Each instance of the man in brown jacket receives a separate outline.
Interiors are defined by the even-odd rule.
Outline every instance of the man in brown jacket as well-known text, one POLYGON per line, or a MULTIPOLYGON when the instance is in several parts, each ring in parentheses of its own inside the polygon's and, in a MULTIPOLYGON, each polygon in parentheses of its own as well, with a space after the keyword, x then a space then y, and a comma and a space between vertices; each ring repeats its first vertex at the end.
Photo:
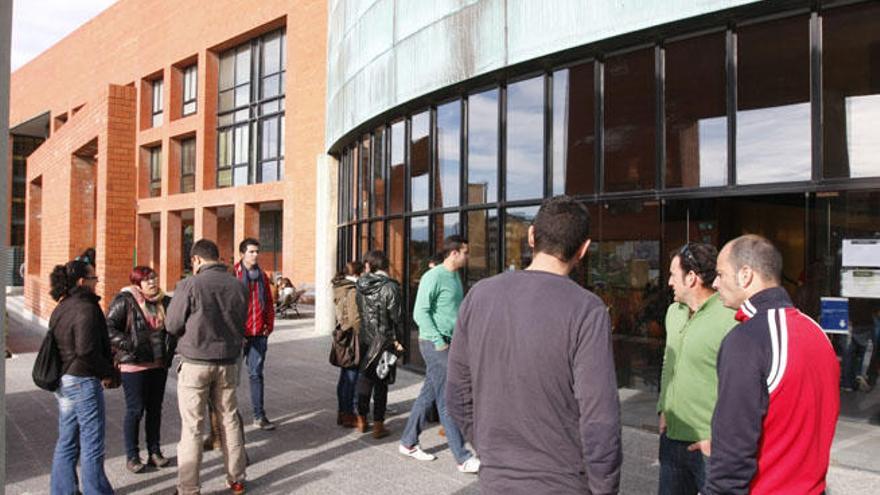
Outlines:
POLYGON ((236 395, 244 326, 248 308, 248 296, 246 288, 219 261, 219 250, 211 240, 202 239, 193 244, 191 251, 192 264, 195 275, 179 283, 168 309, 165 323, 167 332, 179 338, 177 350, 182 359, 178 369, 178 399, 181 418, 181 438, 178 448, 178 493, 184 495, 201 493, 199 472, 202 454, 201 434, 207 401, 210 396, 221 419, 225 437, 224 448, 227 483, 234 494, 244 493, 245 468, 246 462, 236 395))

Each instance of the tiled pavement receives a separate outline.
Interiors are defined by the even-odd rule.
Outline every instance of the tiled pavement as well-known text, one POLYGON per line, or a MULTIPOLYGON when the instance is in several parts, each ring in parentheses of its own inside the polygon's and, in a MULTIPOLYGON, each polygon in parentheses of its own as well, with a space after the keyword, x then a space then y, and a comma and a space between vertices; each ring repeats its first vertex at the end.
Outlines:
MULTIPOLYGON (((318 494, 464 494, 479 493, 475 477, 458 473, 436 425, 422 435, 422 447, 438 455, 438 461, 423 463, 401 457, 396 451, 397 434, 380 441, 335 426, 335 401, 336 369, 327 364, 328 338, 313 334, 312 321, 306 313, 302 319, 281 321, 271 339, 266 371, 266 409, 279 428, 273 432, 256 431, 250 424, 249 396, 245 382, 238 392, 246 424, 246 441, 251 464, 248 468, 248 492, 255 494, 311 493, 318 494)), ((51 459, 57 432, 57 405, 51 394, 35 388, 29 376, 41 335, 39 322, 25 320, 17 307, 21 297, 9 298, 11 325, 9 343, 16 357, 6 361, 7 441, 7 494, 47 494, 51 459)), ((173 493, 176 474, 174 467, 133 475, 125 470, 121 431, 124 403, 121 390, 106 391, 107 415, 107 473, 118 494, 173 493)), ((624 461, 621 493, 634 494, 656 493, 657 467, 655 459, 657 436, 639 429, 624 427, 624 461)), ((390 391, 389 404, 396 412, 388 417, 388 426, 399 435, 419 388, 420 376, 403 370, 390 391)), ((878 493, 880 475, 835 466, 830 475, 832 494, 878 493)), ((174 458, 180 425, 176 397, 176 374, 170 373, 164 406, 162 438, 164 455, 174 458)), ((207 452, 202 467, 204 493, 225 493, 222 459, 217 452, 207 452)))

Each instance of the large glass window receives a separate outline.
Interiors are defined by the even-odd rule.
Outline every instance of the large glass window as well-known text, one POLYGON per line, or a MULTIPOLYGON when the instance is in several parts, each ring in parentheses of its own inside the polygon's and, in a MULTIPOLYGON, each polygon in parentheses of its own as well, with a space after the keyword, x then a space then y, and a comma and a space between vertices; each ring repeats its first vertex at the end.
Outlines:
POLYGON ((553 107, 552 111, 553 129, 552 155, 553 169, 553 195, 564 194, 573 195, 594 193, 595 163, 594 63, 587 63, 554 72, 553 77, 553 107))
POLYGON ((195 113, 197 109, 197 65, 193 64, 185 68, 183 72, 183 98, 182 115, 185 116, 195 113))
POLYGON ((807 17, 795 17, 741 28, 737 37, 737 80, 738 96, 736 144, 736 175, 738 184, 749 184, 804 180, 811 179, 811 130, 809 21, 807 17))
POLYGON ((604 175, 604 188, 607 192, 654 189, 655 185, 656 166, 655 137, 656 103, 654 49, 645 49, 609 58, 605 66, 604 175))
POLYGON ((880 5, 874 4, 829 10, 823 17, 823 49, 822 62, 823 83, 824 177, 863 177, 880 176, 880 135, 877 128, 880 123, 880 45, 880 30, 877 23, 880 18, 880 5))
POLYGON ((430 113, 427 111, 413 116, 411 120, 410 174, 411 178, 411 197, 412 211, 421 211, 429 208, 429 183, 430 161, 430 113))
POLYGON ((161 146, 156 146, 148 149, 149 171, 149 187, 150 197, 156 197, 161 196, 162 192, 162 170, 161 161, 162 151, 161 146))
POLYGON ((404 219, 398 218, 388 221, 387 244, 386 242, 387 255, 389 259, 389 275, 402 284, 405 282, 404 277, 404 263, 405 257, 404 234, 404 219))
POLYGON ((494 89, 485 92, 472 95, 468 97, 468 131, 467 188, 466 195, 468 204, 479 204, 498 201, 498 140, 499 134, 498 111, 498 90, 494 89))
POLYGON ((466 282, 468 287, 472 287, 477 282, 482 279, 499 273, 498 262, 499 240, 498 217, 496 209, 468 211, 467 215, 467 238, 469 242, 469 257, 466 282))
POLYGON ((507 89, 506 142, 506 197, 508 201, 543 198, 544 153, 544 77, 537 77, 508 85, 507 89))
POLYGON ((157 127, 161 125, 163 120, 164 99, 163 90, 164 86, 163 79, 157 79, 152 81, 151 86, 151 127, 157 127))
POLYGON ((361 160, 359 169, 360 175, 360 206, 361 218, 368 218, 370 215, 370 203, 372 176, 370 164, 371 155, 370 144, 370 136, 368 135, 363 137, 359 154, 361 160))
POLYGON ((220 56, 218 118, 218 162, 217 187, 277 181, 283 177, 284 161, 284 130, 285 32, 275 31, 225 52, 220 56))
POLYGON ((384 222, 380 220, 372 222, 371 229, 371 249, 385 251, 384 226, 384 222))
POLYGON ((444 241, 448 237, 454 235, 460 235, 461 233, 459 218, 459 213, 451 213, 436 215, 434 216, 435 250, 436 253, 442 252, 444 241))
POLYGON ((437 107, 437 169, 434 181, 435 185, 434 207, 449 207, 458 206, 460 202, 461 139, 461 102, 457 100, 437 107))
POLYGON ((390 214, 396 214, 404 212, 404 197, 406 175, 405 170, 405 121, 400 121, 391 126, 390 158, 391 158, 389 175, 390 187, 390 214))
POLYGON ((665 68, 666 150, 666 187, 674 188, 683 187, 687 188, 721 186, 727 184, 727 133, 726 76, 725 63, 726 47, 725 32, 690 39, 666 44, 665 68))
POLYGON ((386 194, 385 189, 386 185, 385 176, 385 162, 384 137, 385 135, 384 128, 380 128, 375 131, 373 141, 373 158, 372 162, 373 182, 373 200, 372 204, 373 210, 373 214, 377 216, 383 216, 386 212, 385 208, 386 194))
POLYGON ((180 177, 181 181, 180 188, 181 193, 193 192, 195 189, 195 173, 196 151, 196 142, 195 138, 189 138, 180 142, 180 177))
POLYGON ((510 208, 506 210, 505 221, 505 260, 504 265, 506 270, 510 271, 524 269, 532 262, 532 250, 528 243, 528 230, 534 219, 538 211, 538 206, 518 208, 510 208))

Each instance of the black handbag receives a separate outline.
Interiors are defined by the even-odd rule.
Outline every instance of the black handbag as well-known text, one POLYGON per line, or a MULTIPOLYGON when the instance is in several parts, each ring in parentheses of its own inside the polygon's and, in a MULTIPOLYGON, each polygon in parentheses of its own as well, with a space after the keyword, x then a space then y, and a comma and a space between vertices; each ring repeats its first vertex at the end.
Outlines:
POLYGON ((44 338, 36 358, 32 372, 32 377, 35 384, 41 389, 52 392, 56 391, 59 387, 61 378, 64 372, 61 356, 53 330, 49 329, 44 338))
POLYGON ((329 361, 331 365, 343 368, 349 368, 359 365, 359 345, 356 333, 353 327, 343 330, 338 324, 332 332, 331 341, 331 347, 329 361))

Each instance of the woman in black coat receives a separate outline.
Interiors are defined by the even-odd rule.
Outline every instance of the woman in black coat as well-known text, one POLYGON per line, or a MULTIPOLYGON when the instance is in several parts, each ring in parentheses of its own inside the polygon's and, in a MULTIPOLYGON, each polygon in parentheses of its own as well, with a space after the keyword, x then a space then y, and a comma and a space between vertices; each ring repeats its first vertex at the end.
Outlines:
POLYGON ((170 300, 159 288, 156 274, 150 267, 138 266, 131 271, 129 278, 132 284, 122 289, 110 304, 107 316, 107 321, 111 342, 120 366, 126 403, 126 411, 124 419, 124 435, 128 470, 134 473, 143 471, 144 465, 140 458, 138 440, 140 422, 146 412, 145 427, 145 437, 148 456, 147 463, 157 467, 165 467, 170 463, 162 454, 160 448, 161 413, 168 370, 175 348, 173 338, 164 330, 165 311, 170 300))

